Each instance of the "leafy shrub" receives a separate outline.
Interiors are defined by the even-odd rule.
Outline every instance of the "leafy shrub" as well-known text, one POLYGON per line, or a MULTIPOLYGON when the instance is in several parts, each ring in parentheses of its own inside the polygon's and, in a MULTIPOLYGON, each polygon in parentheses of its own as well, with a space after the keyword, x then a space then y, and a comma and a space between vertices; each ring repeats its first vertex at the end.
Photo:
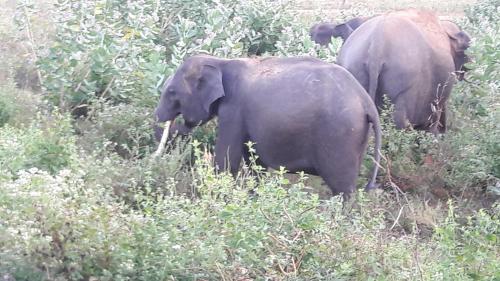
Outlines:
POLYGON ((45 120, 40 117, 27 128, 17 128, 7 125, 0 129, 0 161, 2 173, 8 172, 14 174, 23 169, 28 169, 34 167, 53 173, 55 173, 61 169, 70 166, 76 156, 74 138, 70 120, 63 116, 56 114, 50 116, 45 120))
POLYGON ((473 216, 466 218, 467 222, 463 225, 458 223, 459 216, 455 212, 455 208, 450 205, 449 208, 448 216, 443 224, 436 228, 434 238, 437 242, 437 251, 447 254, 437 257, 442 260, 439 265, 442 278, 446 280, 462 280, 471 279, 476 280, 484 278, 489 278, 496 279, 500 277, 500 273, 496 265, 492 264, 489 259, 492 261, 498 260, 498 254, 500 223, 499 216, 500 206, 498 204, 492 207, 491 214, 482 209, 476 212, 473 216), (468 265, 463 268, 463 264, 468 265), (497 255, 497 257, 489 255, 497 255))
POLYGON ((151 106, 151 101, 156 101, 158 96, 157 87, 165 74, 171 72, 188 53, 204 51, 225 56, 235 56, 273 52, 280 32, 287 24, 287 16, 282 5, 275 2, 261 0, 245 1, 184 1, 181 6, 177 2, 148 0, 139 2, 115 2, 104 5, 99 1, 88 1, 80 3, 61 2, 55 5, 55 19, 57 30, 54 44, 38 64, 44 75, 44 87, 49 94, 49 99, 53 105, 85 108, 96 97, 103 97, 116 103, 127 102, 145 103, 151 106), (170 14, 176 10, 178 14, 170 14))
POLYGON ((41 104, 41 98, 37 95, 25 90, 21 90, 15 87, 13 80, 8 78, 3 85, 0 86, 0 127, 6 124, 19 127, 30 124, 36 117, 37 112, 41 104))
MULTIPOLYGON (((276 43, 279 39, 281 30, 288 26, 291 19, 290 15, 284 10, 285 6, 277 2, 263 0, 241 1, 205 1, 193 0, 180 3, 169 1, 148 1, 125 2, 121 1, 104 4, 99 1, 87 1, 79 3, 63 2, 54 4, 54 20, 57 31, 51 48, 39 50, 43 55, 38 64, 43 77, 43 85, 49 104, 71 111, 74 116, 88 116, 90 111, 109 112, 121 112, 126 106, 121 104, 131 104, 130 111, 137 111, 133 107, 152 112, 159 98, 158 87, 166 75, 171 74, 185 57, 195 53, 206 52, 224 57, 235 57, 276 52, 276 43), (106 111, 91 109, 95 104, 98 108, 102 101, 107 101, 106 111)), ((133 128, 139 123, 144 124, 152 121, 151 115, 135 112, 128 118, 99 120, 104 113, 91 117, 93 122, 107 124, 106 128, 133 128)), ((137 140, 130 139, 130 132, 124 133, 124 129, 120 129, 107 139, 117 143, 121 149, 137 140)), ((140 144, 148 144, 149 133, 140 144)))
POLYGON ((78 120, 76 127, 81 134, 80 143, 87 151, 91 151, 96 148, 101 147, 108 144, 123 157, 135 157, 147 153, 153 145, 151 109, 127 104, 121 104, 114 106, 104 103, 94 107, 91 118, 82 118, 78 120))
POLYGON ((3 88, 1 89, 0 90, 0 127, 4 126, 11 118, 14 113, 15 110, 14 105, 15 105, 14 98, 11 96, 6 94, 7 90, 3 88))
MULTIPOLYGON (((458 216, 451 211, 446 223, 438 229, 433 239, 422 241, 411 235, 401 235, 393 238, 390 225, 384 218, 384 210, 375 202, 359 193, 356 205, 343 206, 338 197, 327 201, 319 201, 317 196, 304 192, 303 178, 287 189, 283 171, 260 174, 260 182, 248 174, 234 180, 229 174, 215 174, 210 162, 199 159, 198 165, 193 170, 193 180, 198 196, 193 198, 148 190, 134 190, 135 208, 130 208, 118 200, 109 186, 94 183, 91 176, 82 171, 73 172, 65 170, 54 176, 35 170, 20 172, 16 181, 3 180, 0 192, 0 217, 2 221, 0 247, 0 270, 20 280, 62 279, 67 280, 98 279, 144 280, 185 279, 259 279, 264 278, 305 280, 382 278, 387 279, 433 279, 452 276, 458 281, 473 275, 479 278, 499 275, 498 269, 494 266, 498 261, 497 235, 500 222, 494 210, 492 216, 483 210, 474 214, 464 226, 457 224, 458 216), (478 256, 473 250, 476 244, 480 245, 482 255, 478 256), (457 270, 448 272, 449 265, 457 270)), ((165 188, 173 188, 174 181, 165 181, 165 188)), ((195 147, 196 155, 201 156, 201 151, 195 147)))
POLYGON ((470 20, 472 24, 478 25, 483 24, 487 22, 491 24, 497 24, 500 17, 498 12, 500 8, 500 2, 493 0, 481 0, 474 4, 475 5, 470 5, 465 11, 466 16, 470 20))
POLYGON ((189 196, 194 195, 192 184, 192 179, 190 168, 192 157, 187 140, 183 140, 170 143, 167 148, 168 153, 154 159, 149 157, 139 158, 135 157, 129 158, 123 158, 111 148, 112 143, 104 144, 100 147, 98 146, 80 162, 81 169, 85 171, 87 182, 92 185, 111 187, 116 196, 122 198, 127 202, 133 205, 135 201, 135 193, 137 190, 141 191, 156 192, 160 194, 179 195, 185 195, 189 196))
MULTIPOLYGON (((148 157, 152 146, 150 125, 152 109, 158 98, 157 87, 164 75, 171 73, 186 55, 203 52, 225 57, 246 56, 257 52, 283 56, 311 55, 333 62, 340 42, 335 40, 329 50, 313 45, 307 34, 308 28, 273 1, 145 1, 103 1, 58 2, 55 21, 58 32, 56 42, 44 55, 39 65, 45 79, 44 86, 50 106, 61 105, 75 111, 85 108, 86 118, 72 119, 65 115, 42 113, 26 128, 17 123, 16 113, 0 131, 0 277, 18 280, 243 280, 263 279, 284 280, 486 280, 500 278, 498 237, 500 220, 498 203, 486 210, 455 209, 471 202, 460 198, 446 208, 449 214, 443 214, 439 201, 430 200, 428 194, 378 192, 373 194, 357 193, 351 202, 343 202, 338 198, 320 200, 301 174, 298 181, 290 182, 282 170, 265 172, 255 166, 245 168, 237 178, 214 171, 210 155, 201 149, 205 143, 213 143, 215 122, 195 133, 195 141, 181 141, 169 147, 169 153, 155 159, 148 157)), ((470 53, 476 58, 470 75, 472 84, 461 83, 451 96, 452 124, 449 134, 437 138, 421 132, 395 130, 389 117, 390 111, 384 112, 384 177, 388 185, 433 191, 437 186, 450 193, 496 186, 498 182, 498 129, 495 121, 498 102, 498 69, 491 60, 498 55, 493 48, 498 42, 494 27, 496 21, 470 22, 465 25, 477 35, 470 53)), ((9 104, 17 96, 7 89, 0 99, 9 104)))
POLYGON ((451 159, 451 179, 455 184, 474 185, 470 182, 484 186, 496 194, 500 194, 498 189, 500 185, 500 144, 498 140, 500 136, 500 129, 497 124, 500 117, 498 109, 500 102, 499 96, 500 90, 500 54, 498 50, 500 46, 500 35, 498 31, 500 27, 499 4, 495 1, 483 0, 465 10, 467 17, 464 21, 465 29, 472 34, 474 39, 469 51, 473 61, 467 65, 471 69, 466 76, 470 82, 460 84, 454 91, 451 108, 455 118, 453 124, 456 130, 450 137, 450 145, 453 149, 455 155, 449 155, 451 159))

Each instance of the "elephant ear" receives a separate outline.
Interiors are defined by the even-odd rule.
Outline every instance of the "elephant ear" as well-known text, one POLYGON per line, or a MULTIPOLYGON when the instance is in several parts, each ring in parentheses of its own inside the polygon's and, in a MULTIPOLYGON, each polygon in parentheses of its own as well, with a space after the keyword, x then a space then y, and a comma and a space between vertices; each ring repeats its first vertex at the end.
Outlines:
POLYGON ((335 28, 334 37, 341 37, 343 41, 346 41, 347 39, 354 30, 349 24, 349 22, 348 22, 337 25, 335 28))
POLYGON ((337 25, 340 36, 343 40, 344 41, 346 41, 349 36, 366 21, 372 18, 373 17, 358 17, 351 19, 345 23, 337 25))
POLYGON ((452 47, 454 52, 464 52, 470 45, 471 38, 466 32, 461 30, 456 24, 450 21, 441 21, 442 25, 445 31, 450 39, 452 47))
POLYGON ((450 34, 448 33, 449 38, 452 40, 452 45, 454 49, 454 51, 459 52, 464 52, 470 45, 470 41, 471 39, 469 35, 464 31, 458 31, 460 32, 454 34, 450 34))
POLYGON ((441 21, 441 25, 442 25, 450 40, 450 45, 452 50, 452 54, 455 66, 456 73, 459 80, 463 80, 464 78, 465 72, 469 70, 469 69, 463 65, 471 61, 470 59, 465 53, 466 50, 470 45, 471 38, 466 32, 461 30, 456 24, 450 21, 441 21))
POLYGON ((206 64, 201 66, 201 74, 197 80, 195 88, 196 93, 199 97, 202 103, 203 108, 207 114, 210 114, 210 108, 213 103, 225 95, 223 86, 222 77, 222 73, 219 67, 212 65, 206 64))

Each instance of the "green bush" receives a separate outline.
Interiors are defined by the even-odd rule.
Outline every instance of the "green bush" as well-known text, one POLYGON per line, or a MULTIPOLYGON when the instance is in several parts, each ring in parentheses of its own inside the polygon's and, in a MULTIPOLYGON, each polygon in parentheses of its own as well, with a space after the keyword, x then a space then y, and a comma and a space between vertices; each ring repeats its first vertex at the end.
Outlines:
POLYGON ((11 118, 14 113, 15 110, 14 105, 15 104, 14 99, 10 96, 5 94, 5 89, 0 89, 0 127, 4 126, 11 118))
POLYGON ((38 110, 41 104, 40 97, 30 92, 16 88, 11 78, 8 78, 3 85, 0 86, 0 127, 1 127, 7 124, 18 127, 29 124, 35 119, 38 110))
POLYGON ((104 98, 114 103, 131 102, 151 106, 157 101, 158 95, 157 88, 164 75, 172 71, 186 55, 196 52, 208 52, 224 56, 235 56, 257 54, 276 51, 275 43, 281 31, 288 23, 288 15, 284 11, 284 6, 276 2, 263 0, 243 1, 201 1, 197 0, 185 1, 180 6, 177 2, 148 0, 140 2, 116 2, 103 4, 99 1, 87 1, 77 4, 66 2, 55 4, 55 20, 57 31, 54 44, 38 64, 44 76, 43 86, 51 103, 60 107, 84 108, 96 98, 104 98))
MULTIPOLYGON (((360 192, 355 205, 343 206, 338 197, 327 201, 319 201, 317 196, 304 192, 303 179, 287 188, 288 182, 281 171, 260 174, 260 182, 248 174, 234 180, 229 174, 215 174, 210 162, 199 159, 197 166, 193 168, 193 184, 199 196, 192 198, 148 190, 134 190, 134 209, 118 200, 110 186, 93 183, 92 176, 82 171, 63 170, 55 176, 39 171, 22 171, 15 181, 3 180, 0 192, 0 217, 3 223, 0 228, 0 272, 11 275, 18 280, 91 280, 175 280, 266 279, 320 280, 331 279, 443 279, 465 280, 471 276, 475 278, 486 278, 500 274, 496 265, 499 261, 497 236, 499 229, 498 206, 489 214, 485 211, 476 212, 464 226, 457 223, 458 216, 450 205, 450 213, 445 223, 437 229, 433 239, 422 241, 415 236, 392 233, 390 223, 385 220, 383 208, 360 192), (474 249, 481 249, 481 255, 477 255, 474 249)), ((174 188, 174 181, 165 181, 165 188, 174 188)), ((201 151, 195 147, 196 155, 201 156, 201 151)))
POLYGON ((7 125, 0 129, 0 163, 2 173, 15 174, 19 171, 25 169, 36 168, 53 173, 70 166, 76 156, 75 140, 71 124, 69 119, 56 113, 45 118, 38 117, 31 125, 25 128, 17 128, 7 125))
MULTIPOLYGON (((237 178, 214 171, 211 153, 216 122, 195 131, 193 138, 170 144, 165 154, 154 159, 149 156, 154 144, 151 137, 152 111, 158 99, 158 87, 165 74, 171 74, 185 56, 201 52, 230 58, 257 54, 288 56, 309 55, 333 62, 341 42, 335 39, 329 49, 314 45, 308 37, 308 27, 276 1, 253 0, 249 1, 146 1, 70 1, 57 3, 54 12, 55 27, 58 31, 50 50, 40 47, 41 60, 38 65, 43 75, 44 97, 51 108, 58 105, 68 110, 67 114, 52 113, 41 107, 38 114, 25 114, 20 105, 35 111, 35 104, 18 100, 32 97, 9 86, 0 88, 0 101, 6 103, 7 124, 0 128, 0 276, 4 279, 27 280, 450 280, 495 280, 500 278, 499 216, 500 206, 483 192, 484 187, 498 195, 499 178, 498 81, 496 15, 487 1, 481 1, 467 12, 469 19, 462 24, 475 38, 469 52, 475 58, 468 76, 471 83, 457 84, 450 102, 450 132, 437 138, 422 132, 396 130, 390 118, 390 110, 383 112, 384 146, 380 181, 387 187, 419 192, 357 192, 349 203, 336 197, 323 201, 312 191, 319 187, 300 173, 297 181, 286 178, 284 170, 264 171, 257 166, 245 167, 237 178), (439 199, 458 198, 444 207, 426 191, 430 191, 439 199), (84 118, 70 118, 69 109, 76 115, 84 113, 84 118), (492 19, 475 21, 473 17, 483 15, 492 19), (480 200, 470 201, 470 191, 480 200), (449 196, 438 195, 443 189, 449 196)), ((363 171, 368 171, 372 160, 367 157, 363 171)), ((350 9, 346 15, 362 12, 350 9)), ((28 14, 37 10, 29 7, 28 14)))
POLYGON ((80 145, 89 151, 107 144, 116 151, 123 157, 135 157, 147 153, 154 144, 151 117, 151 109, 127 104, 111 105, 104 103, 99 106, 95 105, 92 114, 92 118, 80 119, 76 121, 76 129, 80 132, 81 136, 79 140, 80 145))

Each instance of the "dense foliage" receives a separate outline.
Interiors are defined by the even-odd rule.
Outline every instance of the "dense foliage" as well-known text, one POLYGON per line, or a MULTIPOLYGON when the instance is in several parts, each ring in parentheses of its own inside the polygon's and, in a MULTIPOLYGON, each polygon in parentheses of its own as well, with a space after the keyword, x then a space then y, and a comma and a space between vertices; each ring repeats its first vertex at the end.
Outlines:
MULTIPOLYGON (((0 280, 383 280, 500 280, 500 205, 496 201, 500 193, 500 115, 500 7, 495 0, 483 0, 468 8, 459 23, 475 38, 469 52, 473 58, 467 78, 470 82, 457 84, 451 100, 451 131, 438 138, 422 132, 396 130, 390 120, 390 109, 382 114, 384 133, 384 158, 380 180, 384 189, 368 194, 360 191, 350 202, 341 202, 341 198, 323 198, 321 185, 314 177, 285 175, 285 170, 263 172, 256 164, 245 168, 238 178, 213 172, 210 152, 214 137, 215 122, 197 130, 191 139, 171 143, 167 154, 153 160, 149 154, 155 147, 152 137, 152 113, 159 96, 158 87, 186 56, 197 53, 207 53, 225 57, 264 55, 292 56, 313 55, 333 63, 340 42, 335 40, 329 48, 322 48, 312 43, 308 36, 309 23, 295 14, 293 3, 267 0, 232 1, 228 0, 54 1, 31 2, 24 0, 15 9, 15 26, 0 21, 0 40, 11 42, 0 62, 0 201, 0 280)), ((353 8, 345 11, 345 15, 361 15, 367 12, 353 8)), ((368 155, 362 173, 368 174, 372 161, 368 155)))

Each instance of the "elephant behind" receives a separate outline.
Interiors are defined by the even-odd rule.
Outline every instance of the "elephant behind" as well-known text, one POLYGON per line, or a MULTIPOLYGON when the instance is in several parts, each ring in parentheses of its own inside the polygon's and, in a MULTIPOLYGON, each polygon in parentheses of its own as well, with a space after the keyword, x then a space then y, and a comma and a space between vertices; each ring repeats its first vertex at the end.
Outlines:
POLYGON ((313 41, 323 46, 328 45, 331 41, 331 37, 337 38, 341 37, 344 43, 354 30, 355 30, 365 22, 373 17, 356 17, 351 19, 344 23, 337 24, 325 22, 316 24, 311 27, 310 32, 310 36, 313 41))
POLYGON ((469 60, 464 52, 469 47, 470 37, 455 24, 448 21, 440 21, 432 12, 411 9, 403 11, 398 11, 375 17, 362 25, 348 38, 338 54, 337 62, 351 72, 367 91, 378 107, 382 106, 384 93, 395 107, 393 117, 397 128, 412 128, 430 131, 436 134, 446 130, 446 103, 456 79, 462 77, 464 66, 469 60))
MULTIPOLYGON (((260 166, 277 169, 282 166, 291 172, 303 171, 322 177, 335 195, 341 193, 347 196, 354 190, 366 146, 371 124, 375 132, 375 162, 380 160, 381 133, 377 110, 370 98, 355 78, 342 67, 312 58, 277 58, 228 60, 209 56, 195 56, 187 59, 167 82, 162 91, 160 101, 155 113, 158 122, 169 122, 181 114, 184 120, 183 128, 192 128, 218 116, 218 126, 215 150, 215 165, 222 170, 228 170, 236 176, 242 158, 248 163, 250 156, 246 142, 253 141, 260 166)), ((378 166, 376 165, 367 189, 374 187, 378 166)))

